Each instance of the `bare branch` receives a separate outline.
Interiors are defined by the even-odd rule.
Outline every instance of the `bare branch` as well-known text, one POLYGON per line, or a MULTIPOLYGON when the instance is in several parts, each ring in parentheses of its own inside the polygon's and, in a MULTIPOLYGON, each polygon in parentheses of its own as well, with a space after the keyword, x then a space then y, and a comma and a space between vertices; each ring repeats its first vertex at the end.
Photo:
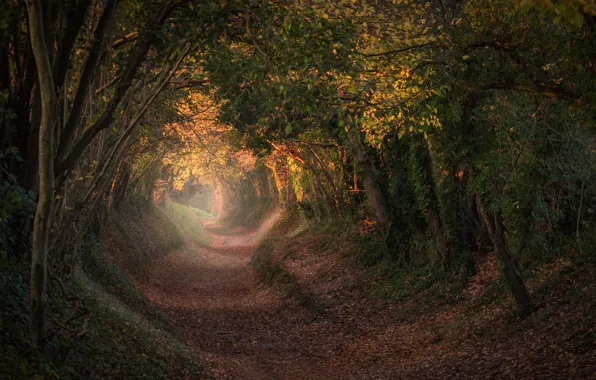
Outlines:
POLYGON ((357 52, 355 53, 357 54, 366 57, 375 57, 392 55, 405 52, 416 49, 425 47, 430 46, 435 44, 435 42, 427 42, 429 43, 424 43, 410 46, 394 50, 378 53, 368 54, 357 52))
POLYGON ((495 90, 500 89, 537 94, 541 94, 549 97, 553 99, 570 100, 579 99, 578 96, 565 89, 558 87, 551 87, 540 85, 514 83, 492 83, 480 87, 479 91, 495 90))

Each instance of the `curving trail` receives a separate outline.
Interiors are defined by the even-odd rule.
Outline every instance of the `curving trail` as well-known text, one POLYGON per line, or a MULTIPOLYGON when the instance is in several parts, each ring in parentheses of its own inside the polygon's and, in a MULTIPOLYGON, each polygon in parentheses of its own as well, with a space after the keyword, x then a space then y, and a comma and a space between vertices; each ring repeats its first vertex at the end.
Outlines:
MULTIPOLYGON (((394 379, 442 380, 447 379, 547 379, 551 380, 594 379, 596 352, 589 344, 590 335, 576 343, 578 349, 568 343, 577 339, 574 332, 582 322, 582 306, 556 307, 530 325, 519 323, 507 328, 503 310, 482 314, 468 314, 471 301, 499 274, 496 258, 489 256, 481 264, 479 271, 463 294, 467 299, 454 304, 430 304, 424 312, 414 298, 392 305, 375 304, 363 297, 360 288, 367 273, 344 267, 341 253, 312 255, 309 237, 287 240, 298 256, 286 263, 303 288, 325 302, 325 315, 313 323, 308 310, 276 287, 261 285, 248 261, 256 248, 257 232, 238 229, 223 229, 209 219, 199 219, 210 236, 210 244, 199 244, 187 237, 187 248, 170 254, 158 262, 139 285, 148 297, 172 323, 186 342, 209 362, 217 379, 281 379, 285 380, 394 379)), ((584 277, 593 278, 592 269, 587 268, 584 277)))
POLYGON ((256 233, 237 228, 233 229, 224 229, 207 219, 203 224, 211 238, 208 246, 187 241, 187 248, 170 254, 155 265, 141 286, 148 297, 172 322, 188 342, 204 355, 214 368, 217 379, 347 379, 346 365, 338 354, 326 349, 320 337, 309 331, 303 310, 283 304, 283 296, 271 288, 261 286, 249 264, 250 257, 256 247, 256 233))

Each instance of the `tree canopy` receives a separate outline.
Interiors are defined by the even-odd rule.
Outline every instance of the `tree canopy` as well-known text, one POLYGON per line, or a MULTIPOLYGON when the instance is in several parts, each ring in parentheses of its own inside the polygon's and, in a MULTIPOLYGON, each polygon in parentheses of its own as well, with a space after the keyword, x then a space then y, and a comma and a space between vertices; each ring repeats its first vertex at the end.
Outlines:
POLYGON ((108 0, 28 1, 3 0, 0 5, 0 191, 0 226, 15 231, 1 243, 0 255, 26 261, 33 257, 31 291, 31 339, 41 347, 46 341, 46 285, 68 281, 76 266, 77 250, 86 234, 125 198, 146 206, 196 187, 210 187, 224 195, 235 216, 260 203, 299 207, 307 218, 365 221, 381 248, 369 261, 390 260, 403 267, 423 267, 462 284, 475 272, 477 257, 492 248, 498 253, 521 316, 528 316, 536 307, 524 283, 524 270, 570 243, 583 250, 582 231, 593 225, 595 196, 596 4, 593 0, 467 0, 463 1, 367 0, 200 1, 196 0, 130 1, 108 0))

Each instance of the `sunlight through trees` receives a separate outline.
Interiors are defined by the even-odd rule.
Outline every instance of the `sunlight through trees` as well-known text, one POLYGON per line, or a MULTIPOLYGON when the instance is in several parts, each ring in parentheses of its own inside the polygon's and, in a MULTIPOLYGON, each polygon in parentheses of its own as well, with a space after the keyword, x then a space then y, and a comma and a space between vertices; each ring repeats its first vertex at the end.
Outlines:
POLYGON ((29 293, 28 332, 16 341, 43 351, 56 342, 84 334, 90 313, 71 285, 80 264, 80 249, 129 206, 142 212, 174 202, 202 217, 216 217, 222 225, 258 226, 270 213, 294 210, 308 226, 346 223, 371 247, 360 256, 364 267, 389 266, 393 276, 416 273, 434 283, 444 282, 464 290, 487 257, 495 255, 515 302, 517 315, 524 319, 543 306, 528 281, 536 276, 537 267, 569 255, 593 255, 596 188, 596 48, 595 44, 596 4, 593 0, 467 0, 463 1, 369 0, 198 1, 194 0, 130 1, 108 0, 39 1, 2 0, 0 8, 0 269, 30 267, 29 293))

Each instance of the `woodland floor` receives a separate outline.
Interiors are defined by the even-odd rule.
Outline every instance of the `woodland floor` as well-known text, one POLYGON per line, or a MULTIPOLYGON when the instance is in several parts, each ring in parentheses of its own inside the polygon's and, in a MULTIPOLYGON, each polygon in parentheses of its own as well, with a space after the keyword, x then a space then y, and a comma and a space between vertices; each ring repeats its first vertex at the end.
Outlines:
POLYGON ((488 257, 483 261, 478 276, 473 278, 460 303, 437 303, 428 308, 415 297, 388 305, 363 296, 365 272, 347 265, 339 253, 308 254, 316 245, 310 237, 287 239, 285 249, 292 254, 286 265, 299 284, 303 296, 310 297, 307 302, 298 301, 281 288, 262 285, 249 262, 256 247, 257 233, 239 228, 225 229, 204 218, 204 227, 210 237, 209 244, 204 244, 188 239, 186 249, 174 252, 155 264, 139 284, 149 298, 175 326, 185 341, 199 352, 213 366, 216 378, 227 379, 565 379, 596 379, 596 350, 594 346, 594 301, 585 300, 595 294, 593 281, 576 286, 575 278, 593 278, 593 264, 583 265, 578 273, 558 276, 566 284, 542 298, 538 302, 558 302, 549 308, 545 308, 529 321, 519 322, 502 306, 489 306, 478 312, 470 311, 474 301, 499 274, 494 258, 488 257))

